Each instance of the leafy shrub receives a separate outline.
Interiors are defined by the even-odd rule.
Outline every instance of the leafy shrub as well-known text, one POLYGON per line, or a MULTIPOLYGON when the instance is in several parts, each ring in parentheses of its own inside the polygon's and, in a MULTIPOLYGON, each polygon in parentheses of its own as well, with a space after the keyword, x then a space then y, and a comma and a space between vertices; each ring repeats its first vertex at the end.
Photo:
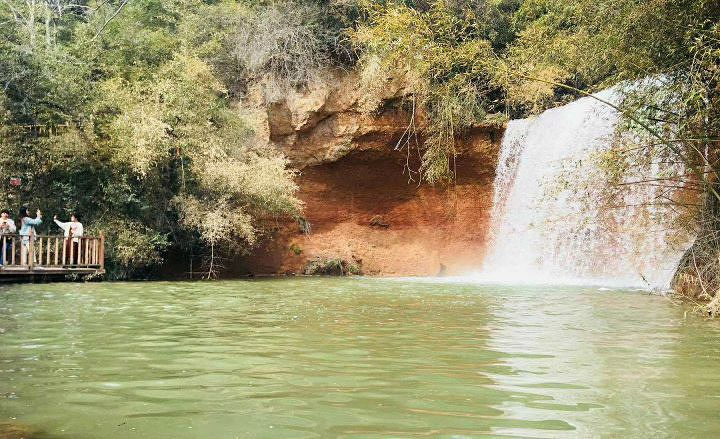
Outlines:
POLYGON ((142 276, 148 273, 151 268, 163 262, 163 254, 170 244, 166 235, 157 232, 147 226, 131 220, 117 218, 93 226, 93 229, 102 229, 106 236, 106 258, 109 268, 109 278, 120 279, 142 276))
POLYGON ((293 253, 297 256, 301 255, 303 251, 301 247, 296 243, 292 243, 289 248, 293 253))
POLYGON ((360 265, 356 262, 352 262, 339 258, 316 257, 308 262, 304 270, 304 274, 309 275, 328 275, 339 276, 358 275, 362 274, 360 265))

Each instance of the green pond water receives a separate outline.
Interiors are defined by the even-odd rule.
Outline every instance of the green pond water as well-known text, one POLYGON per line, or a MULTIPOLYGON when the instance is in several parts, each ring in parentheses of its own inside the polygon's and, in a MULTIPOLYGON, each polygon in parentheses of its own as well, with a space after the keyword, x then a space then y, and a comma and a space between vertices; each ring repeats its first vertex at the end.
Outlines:
POLYGON ((572 287, 512 287, 402 280, 306 278, 302 279, 182 283, 162 282, 21 285, 0 287, 0 430, 17 424, 46 438, 449 437, 720 437, 720 327, 716 322, 684 316, 685 309, 659 297, 635 291, 572 287))

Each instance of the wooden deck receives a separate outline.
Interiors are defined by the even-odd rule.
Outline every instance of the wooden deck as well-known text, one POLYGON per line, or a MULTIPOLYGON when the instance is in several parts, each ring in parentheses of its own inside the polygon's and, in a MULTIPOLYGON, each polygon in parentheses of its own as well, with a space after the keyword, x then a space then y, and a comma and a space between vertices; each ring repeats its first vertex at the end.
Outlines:
POLYGON ((101 274, 105 273, 104 262, 104 236, 86 236, 74 238, 67 238, 60 236, 41 235, 25 237, 15 234, 4 234, 0 239, 0 280, 40 276, 60 276, 72 274, 82 275, 101 274))

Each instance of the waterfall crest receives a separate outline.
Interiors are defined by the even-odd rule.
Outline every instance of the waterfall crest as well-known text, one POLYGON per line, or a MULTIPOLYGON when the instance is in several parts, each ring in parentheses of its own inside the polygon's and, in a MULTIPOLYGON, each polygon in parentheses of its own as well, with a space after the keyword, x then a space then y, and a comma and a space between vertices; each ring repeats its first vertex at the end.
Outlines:
MULTIPOLYGON (((502 143, 494 186, 491 241, 480 278, 484 281, 512 283, 588 284, 666 288, 686 246, 668 244, 672 240, 667 225, 675 215, 666 207, 655 207, 653 201, 658 198, 657 188, 642 186, 630 188, 623 196, 623 206, 607 206, 599 195, 599 185, 603 184, 603 172, 593 159, 611 148, 619 117, 614 109, 589 96, 564 106, 549 110, 534 118, 510 121, 502 143)), ((596 94, 601 99, 619 103, 620 94, 611 89, 596 94)), ((661 170, 648 168, 646 174, 658 174, 661 170)))

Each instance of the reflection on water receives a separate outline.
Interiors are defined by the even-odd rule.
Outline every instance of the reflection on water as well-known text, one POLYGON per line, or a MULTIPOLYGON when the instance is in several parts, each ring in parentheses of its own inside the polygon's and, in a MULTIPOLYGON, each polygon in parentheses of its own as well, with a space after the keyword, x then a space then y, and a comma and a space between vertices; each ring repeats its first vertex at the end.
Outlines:
POLYGON ((202 283, 127 283, 26 285, 0 288, 0 424, 40 431, 44 437, 69 438, 402 437, 468 437, 491 436, 540 437, 716 437, 720 432, 717 410, 720 406, 720 327, 714 323, 683 317, 683 310, 658 297, 627 291, 603 291, 596 288, 508 287, 366 279, 293 279, 202 283))

